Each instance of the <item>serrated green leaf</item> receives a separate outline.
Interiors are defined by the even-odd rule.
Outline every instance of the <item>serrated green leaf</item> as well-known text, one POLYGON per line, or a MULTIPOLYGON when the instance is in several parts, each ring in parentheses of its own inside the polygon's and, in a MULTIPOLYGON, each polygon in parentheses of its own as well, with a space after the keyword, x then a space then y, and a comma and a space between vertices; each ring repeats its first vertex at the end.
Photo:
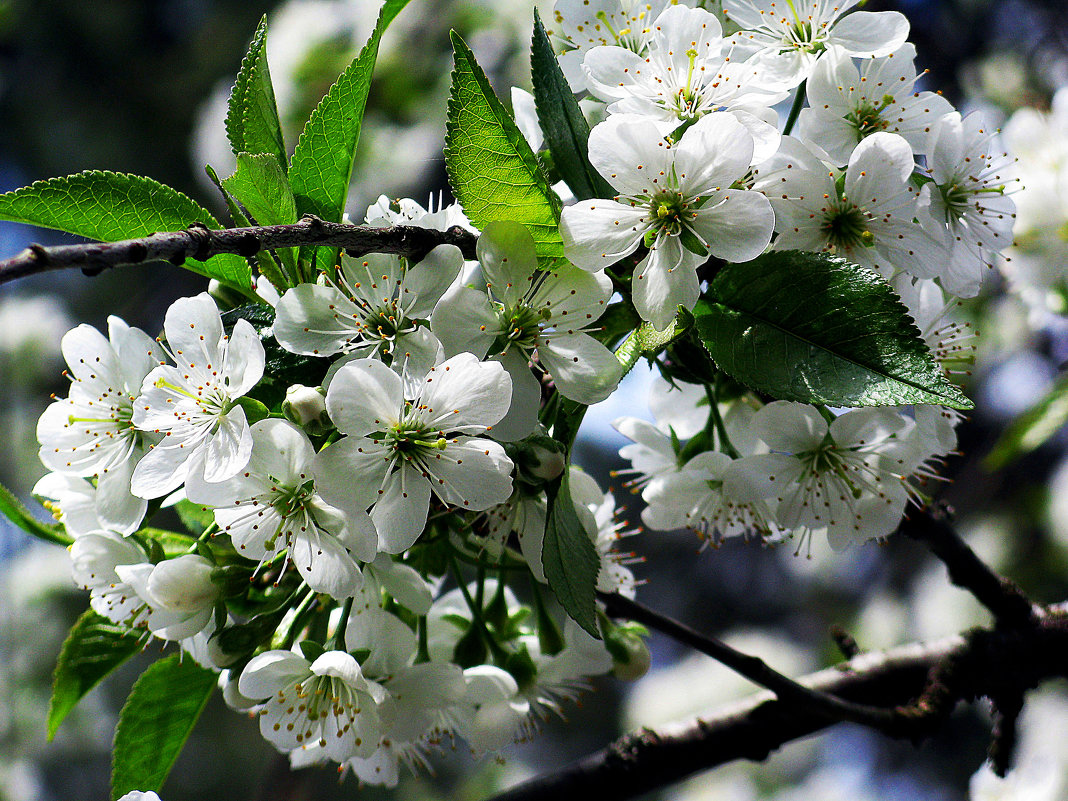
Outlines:
MULTIPOLYGON (((283 274, 281 262, 276 258, 274 252, 267 250, 260 250, 253 258, 255 265, 261 276, 266 277, 277 290, 281 293, 291 286, 295 285, 296 281, 292 281, 283 274)), ((225 187, 212 166, 206 164, 205 171, 209 178, 219 191, 223 198, 231 217, 233 225, 239 227, 252 227, 252 222, 233 196, 225 187)), ((295 265, 291 273, 296 276, 295 265)), ((293 249, 282 249, 277 250, 287 250, 291 253, 293 249)))
MULTIPOLYGON (((290 224, 297 221, 296 205, 287 175, 273 155, 265 153, 250 154, 242 152, 237 155, 237 164, 234 174, 222 181, 223 187, 237 199, 259 225, 290 224)), ((296 275, 297 249, 290 247, 279 248, 275 251, 291 275, 296 275)))
POLYGON ((485 74, 462 39, 452 32, 455 65, 447 113, 445 159, 452 187, 466 215, 480 229, 493 220, 511 220, 525 225, 533 237, 540 265, 548 267, 565 257, 559 230, 560 205, 541 164, 522 135, 510 114, 494 93, 485 74))
POLYGON ((297 221, 296 205, 286 174, 272 155, 265 153, 242 153, 237 154, 237 164, 234 174, 222 181, 223 186, 245 207, 259 225, 290 224, 297 221))
POLYGON ((92 610, 87 610, 75 622, 61 648, 53 676, 53 690, 47 715, 47 737, 51 742, 59 726, 76 704, 106 676, 143 648, 142 635, 124 626, 117 625, 92 610))
POLYGON ((548 503, 546 529, 543 543, 542 564, 549 586, 568 615, 594 638, 600 639, 596 611, 596 589, 600 561, 589 535, 578 518, 570 492, 568 473, 566 469, 559 481, 547 488, 548 503))
MULTIPOLYGON (((221 226, 210 213, 184 194, 149 178, 104 171, 86 171, 75 175, 38 181, 29 186, 0 195, 0 219, 64 231, 86 238, 109 242, 142 237, 161 232, 183 230, 196 221, 216 230, 221 226)), ((220 254, 204 262, 188 259, 183 266, 204 276, 216 279, 244 293, 251 288, 251 270, 244 258, 232 254, 220 254)))
POLYGON ((589 126, 561 69, 537 10, 535 10, 531 54, 532 84, 538 118, 556 170, 578 199, 613 198, 617 193, 589 162, 588 153, 589 126))
POLYGON ((1068 373, 1058 379, 1048 393, 1030 408, 1014 420, 1002 434, 991 451, 984 459, 985 466, 992 470, 1001 468, 1017 458, 1041 446, 1068 423, 1068 373))
POLYGON ((28 534, 42 540, 66 546, 71 544, 74 540, 66 532, 65 527, 61 524, 49 525, 37 520, 10 490, 0 484, 0 513, 16 526, 28 534))
POLYGON ((117 799, 132 790, 159 792, 216 685, 217 678, 214 673, 199 666, 188 656, 173 655, 155 663, 138 679, 121 711, 114 739, 112 771, 112 800, 117 799))
POLYGON ((719 368, 736 380, 779 399, 848 407, 926 403, 968 410, 974 406, 942 373, 905 307, 889 285, 875 273, 828 254, 786 251, 767 253, 750 262, 725 265, 715 277, 694 312, 699 336, 719 368))
MULTIPOLYGON (((326 221, 340 222, 344 211, 357 146, 381 37, 391 22, 410 0, 387 0, 380 12, 376 26, 365 46, 316 107, 301 134, 294 152, 290 172, 290 180, 299 215, 314 214, 326 221)), ((319 270, 329 269, 337 258, 338 248, 319 248, 316 254, 316 264, 319 270)))
POLYGON ((269 69, 266 50, 267 18, 265 14, 261 19, 240 69, 230 95, 225 123, 227 135, 234 153, 269 153, 284 172, 288 170, 288 160, 269 69))

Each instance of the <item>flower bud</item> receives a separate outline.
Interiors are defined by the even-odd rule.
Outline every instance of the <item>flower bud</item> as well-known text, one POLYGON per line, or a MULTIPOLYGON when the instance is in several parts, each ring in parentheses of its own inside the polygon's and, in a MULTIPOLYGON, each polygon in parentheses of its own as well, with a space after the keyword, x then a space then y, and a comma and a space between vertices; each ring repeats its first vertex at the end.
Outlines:
POLYGON ((626 626, 621 626, 614 629, 605 636, 605 645, 613 660, 612 672, 615 677, 624 680, 634 680, 640 678, 646 674, 651 664, 651 655, 644 639, 638 631, 626 626))
POLYGON ((306 430, 310 434, 315 435, 324 433, 329 427, 330 423, 325 404, 325 396, 320 389, 296 384, 288 388, 282 406, 283 413, 287 419, 306 430))

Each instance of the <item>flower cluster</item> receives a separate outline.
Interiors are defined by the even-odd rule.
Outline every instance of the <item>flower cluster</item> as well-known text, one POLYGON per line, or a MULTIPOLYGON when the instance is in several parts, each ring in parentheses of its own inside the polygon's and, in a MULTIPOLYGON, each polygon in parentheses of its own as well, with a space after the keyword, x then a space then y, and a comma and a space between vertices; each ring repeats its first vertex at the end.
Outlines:
MULTIPOLYGON (((456 247, 441 246, 419 261, 393 256, 342 257, 336 271, 288 289, 277 298, 272 328, 261 332, 237 309, 224 315, 208 293, 173 303, 158 342, 112 316, 107 337, 84 324, 62 338, 71 391, 47 407, 38 427, 41 460, 52 470, 34 489, 72 537, 73 574, 98 614, 180 645, 203 665, 219 671, 231 705, 256 710, 264 736, 299 764, 329 759, 345 764, 367 782, 395 784, 400 764, 418 765, 443 737, 463 736, 476 751, 495 750, 529 734, 537 720, 583 689, 586 678, 623 664, 605 643, 632 636, 603 618, 601 642, 550 610, 540 556, 546 514, 515 518, 518 507, 546 508, 546 486, 564 471, 559 447, 537 430, 542 381, 554 381, 563 395, 589 404, 612 393, 622 371, 611 350, 591 336, 612 292, 608 280, 573 268, 539 272, 530 235, 517 223, 489 225, 477 243, 483 289, 460 280, 463 259, 456 247), (268 362, 268 348, 319 374, 320 386, 299 386, 268 362), (159 507, 176 507, 198 538, 145 527, 159 507), (507 583, 486 572, 533 574, 535 602, 520 603, 507 583)), ((573 470, 570 502, 602 562, 602 589, 633 593, 634 578, 611 547, 619 535, 612 502, 587 475, 573 470)), ((429 213, 412 201, 391 205, 384 198, 367 212, 370 224, 452 225, 458 208, 429 213)))
MULTIPOLYGON (((333 760, 371 784, 396 784, 400 765, 421 766, 438 743, 460 737, 479 753, 522 739, 598 674, 638 675, 649 663, 637 627, 613 622, 593 605, 596 592, 635 595, 632 556, 619 552, 614 498, 568 460, 584 409, 609 397, 642 351, 669 380, 654 391, 655 422, 617 420, 649 529, 694 528, 709 540, 751 534, 770 540, 823 533, 835 549, 891 534, 910 499, 922 498, 938 457, 955 448, 956 412, 932 406, 837 409, 759 396, 712 362, 687 326, 714 270, 753 261, 770 250, 832 253, 870 279, 897 314, 908 345, 951 374, 970 361, 966 329, 948 319, 953 297, 978 293, 984 268, 1010 241, 1014 210, 1006 160, 975 116, 962 117, 939 95, 920 90, 902 15, 852 10, 856 2, 724 0, 722 17, 692 3, 559 0, 553 19, 564 73, 598 118, 582 155, 612 191, 564 205, 551 257, 522 223, 480 218, 474 261, 447 243, 420 256, 286 253, 301 269, 263 272, 256 302, 243 307, 206 293, 172 304, 158 341, 112 317, 107 336, 83 324, 62 338, 71 391, 46 409, 37 428, 41 458, 50 471, 35 488, 70 536, 74 577, 98 614, 180 646, 219 676, 228 703, 257 714, 262 734, 297 765, 333 760), (555 577, 579 575, 571 562, 586 564, 585 613, 559 595, 569 620, 551 598, 555 577), (190 534, 168 531, 155 514, 173 508, 190 534), (775 106, 793 102, 782 128, 775 106)), ((475 229, 457 205, 435 209, 383 197, 364 214, 367 225, 475 229)), ((528 117, 520 125, 536 151, 549 140, 528 117)), ((525 170, 541 161, 517 150, 525 170)))
MULTIPOLYGON (((1011 242, 1015 214, 1010 160, 975 114, 963 117, 940 94, 920 90, 906 18, 895 12, 865 12, 847 3, 724 0, 721 16, 694 3, 582 3, 559 0, 554 31, 574 66, 567 74, 573 88, 603 103, 604 121, 592 128, 588 160, 618 195, 576 202, 562 211, 561 230, 569 260, 592 273, 608 268, 629 284, 634 308, 654 329, 667 329, 680 307, 692 311, 717 263, 748 261, 769 249, 831 253, 872 271, 891 283, 947 374, 959 372, 972 360, 967 329, 948 319, 955 298, 978 294, 984 271, 1011 242), (788 119, 779 127, 778 103, 792 103, 788 119)), ((781 401, 766 405, 737 386, 721 399, 711 388, 692 404, 684 391, 676 402, 694 413, 685 435, 675 408, 672 423, 622 419, 615 425, 636 444, 623 448, 646 504, 642 520, 653 529, 694 528, 715 539, 749 533, 773 540, 787 533, 825 532, 836 549, 893 532, 910 497, 922 498, 933 460, 953 449, 958 413, 935 406, 842 410, 781 401)), ((672 383, 688 377, 666 366, 672 383)))

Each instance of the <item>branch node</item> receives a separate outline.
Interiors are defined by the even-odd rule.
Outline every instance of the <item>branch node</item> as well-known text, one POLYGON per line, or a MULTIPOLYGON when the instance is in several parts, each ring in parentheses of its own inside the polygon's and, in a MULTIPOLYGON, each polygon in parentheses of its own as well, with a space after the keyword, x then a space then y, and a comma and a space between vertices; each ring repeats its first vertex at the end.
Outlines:
POLYGON ((47 265, 51 263, 50 255, 45 247, 37 243, 32 243, 26 248, 31 252, 33 259, 42 265, 47 265))
POLYGON ((861 649, 855 639, 840 625, 834 623, 830 630, 830 636, 846 660, 850 660, 857 656, 861 653, 861 649))
POLYGON ((187 228, 187 232, 194 242, 194 249, 187 249, 185 256, 198 261, 205 261, 213 254, 212 247, 212 234, 210 229, 203 223, 198 221, 190 224, 187 228))
POLYGON ((262 246, 258 237, 251 233, 246 233, 236 242, 237 246, 238 254, 246 258, 250 258, 256 255, 260 251, 262 246))

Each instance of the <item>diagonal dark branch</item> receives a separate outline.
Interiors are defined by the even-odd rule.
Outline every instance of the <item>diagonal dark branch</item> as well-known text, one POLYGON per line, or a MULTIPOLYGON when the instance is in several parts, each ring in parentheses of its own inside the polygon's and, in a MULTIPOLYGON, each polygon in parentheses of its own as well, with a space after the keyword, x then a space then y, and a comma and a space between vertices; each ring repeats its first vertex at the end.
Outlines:
POLYGON ((949 510, 943 506, 928 506, 921 509, 910 507, 898 530, 910 538, 923 542, 946 566, 952 583, 972 593, 994 616, 1000 626, 1024 626, 1032 624, 1036 618, 1033 604, 1016 585, 998 575, 982 561, 959 535, 949 521, 949 510))
POLYGON ((326 222, 310 215, 293 224, 211 230, 197 224, 183 231, 159 233, 142 238, 106 243, 91 243, 46 248, 35 244, 13 257, 0 261, 0 284, 46 271, 77 268, 93 274, 112 267, 163 260, 178 264, 188 259, 203 261, 220 254, 234 254, 250 257, 263 250, 306 245, 337 246, 356 256, 377 252, 420 258, 441 243, 458 246, 468 260, 475 258, 476 235, 457 226, 441 231, 411 226, 377 228, 326 222))
MULTIPOLYGON (((1023 628, 979 630, 927 644, 911 644, 880 653, 866 653, 834 667, 799 679, 800 684, 814 691, 863 705, 910 710, 919 714, 932 703, 940 707, 939 723, 959 702, 1004 693, 1009 686, 1021 693, 1049 678, 1068 676, 1068 665, 1062 657, 1068 650, 1068 604, 1041 610, 1033 625, 1023 628)), ((835 721, 765 692, 709 716, 653 731, 648 729, 626 735, 605 749, 561 769, 523 783, 495 797, 492 801, 589 801, 621 801, 670 785, 694 773, 741 759, 760 761, 787 743, 830 727, 835 721)), ((916 738, 917 730, 902 730, 898 736, 916 738)))

